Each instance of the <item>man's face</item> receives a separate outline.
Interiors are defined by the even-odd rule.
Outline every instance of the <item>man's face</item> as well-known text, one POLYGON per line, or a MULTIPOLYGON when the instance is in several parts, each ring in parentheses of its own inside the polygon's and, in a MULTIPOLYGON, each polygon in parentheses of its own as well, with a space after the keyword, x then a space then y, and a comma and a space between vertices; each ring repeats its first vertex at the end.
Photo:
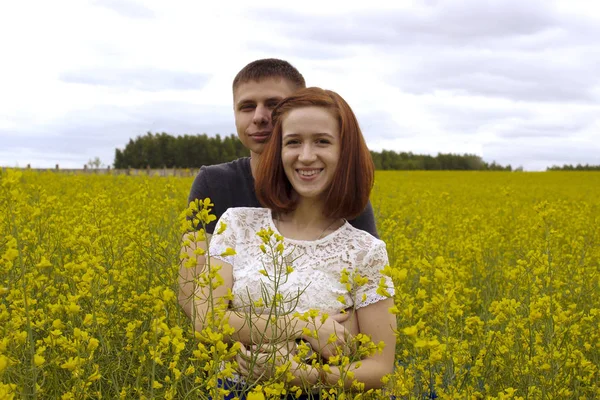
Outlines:
POLYGON ((288 81, 282 78, 267 78, 260 81, 251 81, 240 84, 234 91, 234 111, 236 127, 238 136, 243 145, 250 150, 253 157, 262 153, 265 143, 269 139, 273 129, 271 118, 271 113, 274 107, 283 99, 291 95, 296 91, 296 87, 288 81))

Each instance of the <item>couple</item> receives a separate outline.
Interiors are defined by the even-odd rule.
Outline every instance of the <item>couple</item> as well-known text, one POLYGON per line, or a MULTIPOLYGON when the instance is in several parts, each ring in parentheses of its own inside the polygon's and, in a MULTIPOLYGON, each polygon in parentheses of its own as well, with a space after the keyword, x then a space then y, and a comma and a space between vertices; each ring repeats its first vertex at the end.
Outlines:
MULTIPOLYGON (((234 112, 238 137, 250 151, 251 157, 201 169, 193 184, 189 201, 209 197, 214 204, 213 212, 219 220, 206 226, 211 256, 210 265, 221 265, 220 274, 225 283, 211 294, 217 298, 226 296, 229 288, 232 292, 231 309, 238 310, 250 301, 255 302, 261 298, 261 285, 269 281, 260 271, 268 268, 257 231, 268 229, 282 237, 285 249, 294 249, 289 261, 294 270, 278 290, 285 296, 300 293, 295 310, 301 313, 312 309, 331 316, 316 327, 298 317, 277 320, 253 318, 253 324, 247 324, 248 318, 237 311, 227 311, 228 324, 235 329, 229 340, 242 343, 237 361, 242 378, 264 378, 272 359, 265 357, 249 362, 252 349, 268 347, 274 343, 256 343, 272 322, 288 329, 289 344, 300 340, 326 360, 335 355, 336 346, 344 346, 350 337, 360 334, 368 335, 374 343, 384 342, 384 350, 368 356, 352 367, 353 379, 331 364, 327 375, 313 368, 300 368, 297 358, 290 354, 288 360, 293 379, 289 384, 302 387, 335 385, 341 377, 346 388, 350 389, 355 381, 364 383, 365 390, 382 386, 381 378, 394 370, 396 318, 388 311, 394 301, 377 293, 387 259, 385 244, 377 239, 372 208, 368 200, 374 177, 374 169, 370 154, 351 108, 337 93, 317 88, 306 88, 302 75, 287 62, 273 58, 251 62, 239 72, 233 83, 234 112), (355 273, 365 278, 361 285, 344 284, 344 275, 355 273), (233 256, 217 256, 230 247, 237 251, 233 256), (222 221, 227 227, 221 234, 213 232, 222 221)), ((181 268, 179 302, 189 317, 193 306, 200 316, 206 314, 206 293, 193 285, 194 276, 201 272, 207 260, 193 251, 198 247, 205 248, 205 242, 196 242, 182 250, 197 260, 195 268, 181 268)), ((393 294, 392 281, 385 277, 387 291, 393 294)))

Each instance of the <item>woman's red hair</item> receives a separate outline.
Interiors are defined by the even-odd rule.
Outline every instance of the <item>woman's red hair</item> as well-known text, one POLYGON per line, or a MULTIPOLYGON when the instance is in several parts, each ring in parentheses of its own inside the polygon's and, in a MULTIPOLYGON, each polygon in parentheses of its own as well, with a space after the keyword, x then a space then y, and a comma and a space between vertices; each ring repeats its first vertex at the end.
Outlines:
POLYGON ((257 197, 262 205, 278 213, 286 213, 294 210, 297 203, 297 196, 284 171, 282 163, 282 125, 286 115, 292 110, 304 107, 320 107, 329 111, 337 120, 340 131, 340 157, 332 182, 325 195, 325 203, 324 212, 326 217, 352 219, 361 214, 367 205, 374 180, 374 165, 357 120, 351 108, 340 95, 332 91, 313 87, 297 91, 293 95, 282 100, 272 112, 273 130, 270 140, 265 146, 255 173, 255 189, 257 197))

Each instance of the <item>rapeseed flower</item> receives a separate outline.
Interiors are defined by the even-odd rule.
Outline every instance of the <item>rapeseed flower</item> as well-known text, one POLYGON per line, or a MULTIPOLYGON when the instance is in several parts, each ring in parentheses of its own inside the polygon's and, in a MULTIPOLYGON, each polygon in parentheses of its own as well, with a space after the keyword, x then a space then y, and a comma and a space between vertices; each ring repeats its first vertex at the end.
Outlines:
MULTIPOLYGON (((378 171, 371 201, 375 208, 380 237, 386 242, 390 264, 381 272, 393 280, 395 287, 393 313, 398 316, 397 358, 395 371, 384 378, 386 387, 380 391, 348 392, 330 382, 317 388, 324 398, 428 398, 434 393, 439 398, 600 398, 600 285, 600 177, 593 173, 522 173, 394 172, 378 171)), ((224 339, 234 333, 223 315, 225 309, 217 303, 208 318, 215 326, 198 332, 177 304, 177 281, 179 266, 196 267, 195 257, 180 257, 181 244, 205 241, 204 226, 214 220, 210 198, 186 204, 191 179, 177 178, 73 175, 1 170, 0 179, 0 398, 16 398, 35 393, 42 398, 204 398, 225 393, 217 387, 218 378, 234 376, 237 347, 224 339)), ((259 233, 264 254, 274 254, 281 263, 280 271, 263 270, 268 277, 293 275, 281 237, 267 228, 259 233)), ((249 394, 260 398, 307 391, 287 384, 289 370, 281 364, 273 381, 259 383, 260 389, 249 394)), ((342 354, 329 360, 351 376, 348 364, 383 348, 362 336, 352 342, 358 348, 354 355, 342 354)), ((313 310, 297 317, 310 326, 302 333, 314 337, 324 315, 313 310)), ((219 288, 219 265, 211 265, 210 272, 198 277, 197 286, 219 288)), ((343 270, 340 283, 351 293, 366 280, 343 270)), ((275 295, 251 306, 268 310, 268 300, 287 301, 275 295)), ((304 368, 323 368, 316 356, 304 368)), ((389 289, 379 284, 379 295, 389 296, 389 289)), ((198 246, 191 254, 205 255, 205 250, 198 246)), ((341 295, 340 305, 352 304, 341 295)), ((215 232, 224 232, 228 226, 219 226, 215 232)))

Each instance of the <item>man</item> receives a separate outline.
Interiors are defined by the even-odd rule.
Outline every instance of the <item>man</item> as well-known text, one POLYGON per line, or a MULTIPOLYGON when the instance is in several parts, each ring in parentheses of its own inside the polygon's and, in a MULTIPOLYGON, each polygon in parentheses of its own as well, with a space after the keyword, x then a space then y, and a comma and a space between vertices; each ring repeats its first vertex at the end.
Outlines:
MULTIPOLYGON (((298 90, 306 87, 305 80, 298 70, 286 61, 275 59, 262 59, 249 63, 238 73, 233 82, 233 92, 234 112, 237 135, 244 146, 250 150, 250 157, 238 159, 228 163, 202 167, 195 179, 188 198, 188 204, 196 199, 209 198, 214 205, 212 212, 218 219, 229 207, 262 207, 255 195, 253 174, 258 164, 264 145, 271 135, 272 130, 271 111, 283 99, 298 90)), ((206 241, 193 243, 182 250, 197 261, 197 268, 180 268, 180 282, 179 301, 187 315, 191 317, 191 301, 194 289, 193 277, 203 266, 205 258, 193 253, 196 247, 206 248, 206 241)), ((371 203, 357 219, 348 222, 378 238, 371 203)), ((209 240, 216 226, 216 220, 206 226, 207 240, 209 240)))

